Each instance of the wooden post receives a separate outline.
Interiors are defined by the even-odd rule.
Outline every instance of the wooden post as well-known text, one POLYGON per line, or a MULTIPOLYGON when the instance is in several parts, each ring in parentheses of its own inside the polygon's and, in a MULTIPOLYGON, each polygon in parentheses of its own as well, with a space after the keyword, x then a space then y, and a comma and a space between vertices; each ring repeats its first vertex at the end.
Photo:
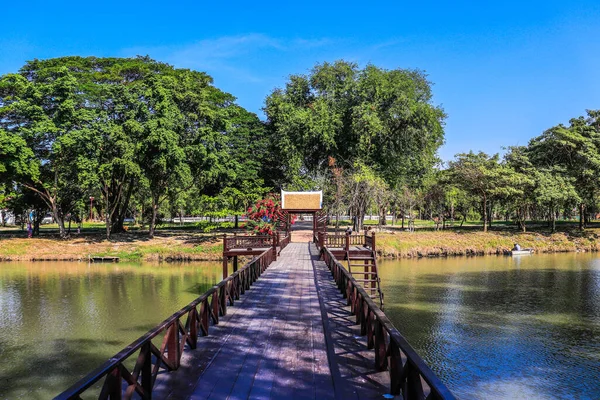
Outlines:
POLYGON ((372 236, 371 234, 372 242, 372 249, 375 257, 376 255, 376 238, 375 231, 372 231, 372 236))
POLYGON ((233 256, 233 272, 236 272, 238 269, 238 256, 233 256))
POLYGON ((122 377, 120 368, 122 367, 118 364, 107 374, 100 394, 99 398, 111 399, 111 400, 115 399, 120 400, 122 397, 122 377))
POLYGON ((153 384, 152 371, 152 355, 150 341, 148 341, 142 346, 141 351, 143 354, 143 362, 142 367, 140 372, 141 374, 142 387, 146 396, 151 399, 152 388, 153 384))
POLYGON ((273 253, 273 261, 276 261, 277 259, 277 234, 275 233, 274 232, 272 241, 273 253))
POLYGON ((227 278, 228 274, 228 257, 226 254, 228 251, 226 238, 226 234, 223 234, 223 279, 227 278))
POLYGON ((168 337, 167 342, 167 358, 171 365, 173 369, 179 369, 180 355, 179 325, 179 319, 177 319, 169 326, 167 333, 168 337))
POLYGON ((349 251, 350 243, 350 233, 347 232, 345 238, 345 251, 347 252, 349 251))
POLYGON ((386 346, 386 332, 383 326, 379 320, 375 320, 374 344, 375 348, 375 367, 377 371, 382 371, 386 370, 387 366, 387 359, 386 355, 387 351, 386 346))

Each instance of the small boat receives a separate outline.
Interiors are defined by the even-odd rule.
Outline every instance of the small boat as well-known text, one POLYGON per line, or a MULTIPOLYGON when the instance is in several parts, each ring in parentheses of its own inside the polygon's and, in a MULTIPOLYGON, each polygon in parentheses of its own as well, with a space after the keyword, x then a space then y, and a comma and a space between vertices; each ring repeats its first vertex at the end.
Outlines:
POLYGON ((511 250, 510 253, 513 256, 529 255, 533 254, 533 249, 523 249, 521 250, 511 250))

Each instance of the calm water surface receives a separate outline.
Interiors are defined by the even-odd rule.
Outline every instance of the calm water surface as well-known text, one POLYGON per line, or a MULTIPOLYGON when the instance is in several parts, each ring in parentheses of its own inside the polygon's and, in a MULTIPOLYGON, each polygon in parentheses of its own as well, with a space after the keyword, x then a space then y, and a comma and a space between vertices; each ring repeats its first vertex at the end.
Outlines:
POLYGON ((385 310, 395 325, 459 399, 525 398, 547 399, 562 398, 581 398, 600 399, 600 257, 596 254, 562 254, 519 257, 488 257, 384 261, 380 263, 380 271, 386 303, 385 310))
POLYGON ((221 279, 221 268, 219 264, 200 263, 176 265, 166 264, 129 264, 37 263, 0 263, 0 398, 48 399, 55 396, 160 322, 193 300, 221 279))

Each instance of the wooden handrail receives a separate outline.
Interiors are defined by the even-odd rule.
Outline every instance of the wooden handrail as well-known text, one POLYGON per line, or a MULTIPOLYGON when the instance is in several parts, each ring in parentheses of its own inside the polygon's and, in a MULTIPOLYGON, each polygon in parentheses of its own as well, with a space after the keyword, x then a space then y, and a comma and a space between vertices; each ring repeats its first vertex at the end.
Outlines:
POLYGON ((391 384, 390 391, 391 395, 399 395, 401 392, 404 399, 454 399, 453 394, 428 366, 393 325, 383 311, 379 309, 375 303, 363 288, 334 256, 327 247, 322 247, 320 251, 323 259, 329 268, 338 287, 351 307, 351 311, 356 317, 356 323, 361 325, 361 335, 367 335, 367 347, 375 351, 375 366, 378 371, 389 371, 391 384), (423 387, 422 380, 426 383, 427 387, 423 387))
POLYGON ((228 302, 231 307, 267 268, 274 258, 273 250, 270 248, 260 255, 207 291, 189 304, 166 319, 154 328, 122 350, 99 367, 87 375, 55 398, 60 400, 73 399, 80 399, 79 395, 106 376, 99 398, 131 398, 135 392, 142 398, 150 399, 155 381, 160 369, 175 370, 179 367, 181 356, 185 349, 196 349, 198 336, 208 336, 209 326, 218 324, 220 316, 226 315, 228 302), (139 350, 139 354, 134 368, 131 372, 124 366, 124 362, 139 350), (160 349, 152 343, 152 339, 166 331, 160 349), (128 384, 123 392, 122 380, 128 384), (187 316, 185 324, 181 323, 184 316, 187 316))
POLYGON ((264 248, 271 247, 273 238, 269 235, 256 236, 248 235, 242 236, 229 236, 231 237, 224 236, 223 239, 224 240, 223 247, 224 251, 243 248, 243 249, 250 248, 264 248))
POLYGON ((280 251, 282 250, 290 243, 291 239, 291 233, 289 232, 288 231, 284 237, 283 235, 283 239, 281 236, 278 236, 280 251))

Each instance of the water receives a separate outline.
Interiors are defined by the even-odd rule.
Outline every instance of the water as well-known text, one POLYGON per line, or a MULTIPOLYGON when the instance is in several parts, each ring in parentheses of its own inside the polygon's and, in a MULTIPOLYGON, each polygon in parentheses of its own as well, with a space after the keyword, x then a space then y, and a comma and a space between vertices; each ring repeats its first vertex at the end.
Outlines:
POLYGON ((523 398, 547 399, 562 398, 600 398, 600 256, 596 254, 561 254, 517 257, 488 257, 383 261, 379 263, 386 303, 385 311, 394 324, 458 398, 468 399, 523 398))
POLYGON ((176 311, 186 305, 221 279, 221 265, 213 263, 172 264, 129 264, 37 263, 0 263, 0 399, 48 399, 58 394, 176 311))

